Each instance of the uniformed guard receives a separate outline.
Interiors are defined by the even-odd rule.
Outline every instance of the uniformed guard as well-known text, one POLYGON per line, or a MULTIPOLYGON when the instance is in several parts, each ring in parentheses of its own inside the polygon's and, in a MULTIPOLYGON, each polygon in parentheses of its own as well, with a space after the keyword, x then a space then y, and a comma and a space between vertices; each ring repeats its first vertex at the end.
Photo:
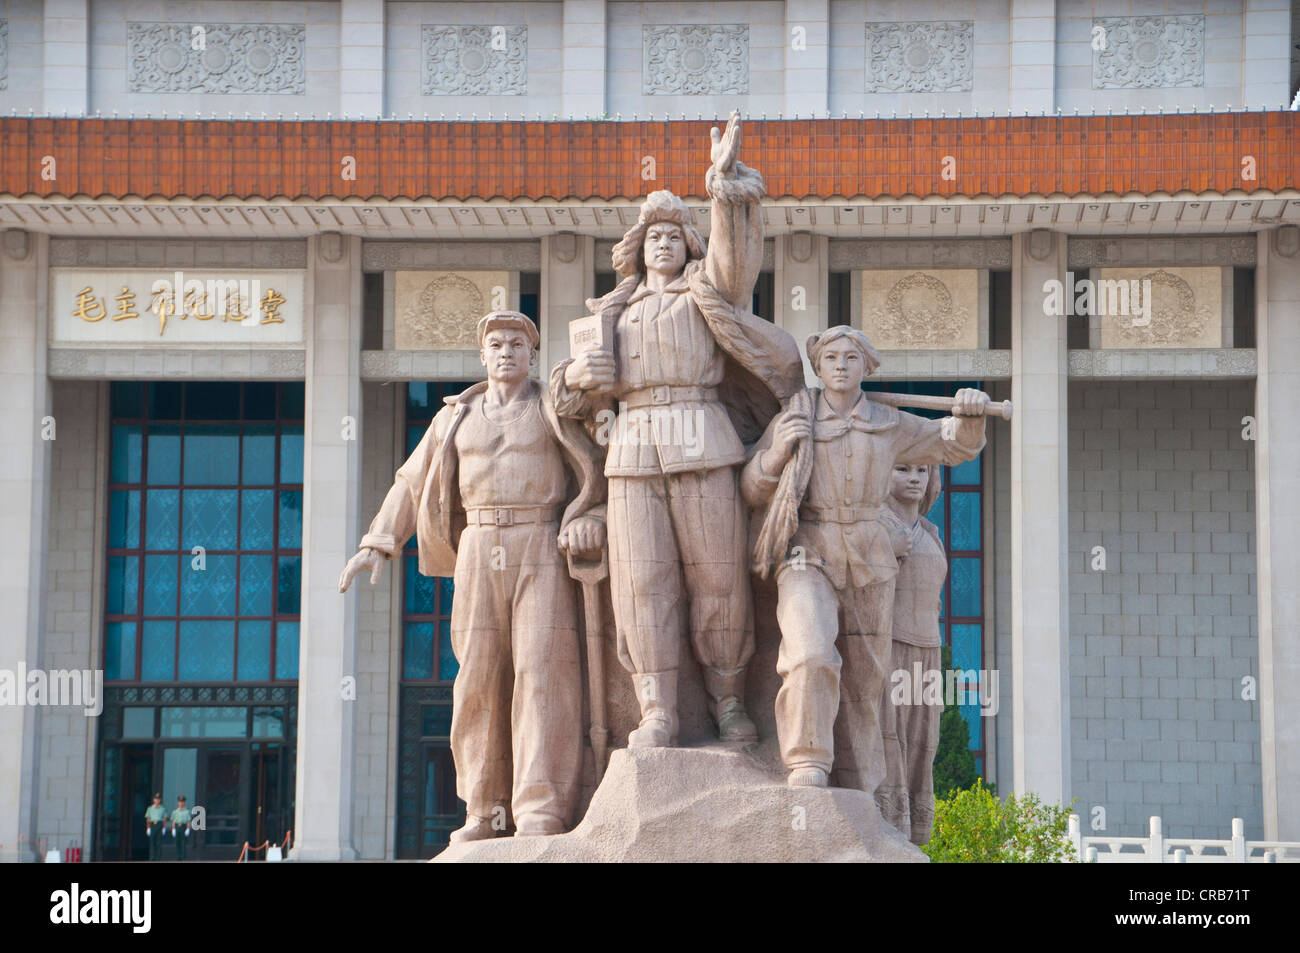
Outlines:
POLYGON ((145 813, 146 833, 149 838, 148 852, 150 861, 160 860, 162 856, 162 841, 165 830, 166 812, 162 802, 162 797, 160 793, 154 793, 152 802, 146 809, 145 813))
POLYGON ((185 795, 178 795, 177 806, 170 816, 171 830, 176 843, 176 860, 181 861, 185 860, 186 850, 186 844, 190 831, 191 812, 186 803, 185 795))

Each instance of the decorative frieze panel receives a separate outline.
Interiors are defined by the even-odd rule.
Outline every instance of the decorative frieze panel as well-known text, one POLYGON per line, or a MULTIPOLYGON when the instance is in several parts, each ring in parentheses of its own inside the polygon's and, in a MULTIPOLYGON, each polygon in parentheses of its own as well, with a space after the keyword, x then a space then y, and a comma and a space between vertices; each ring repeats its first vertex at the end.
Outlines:
POLYGON ((1173 238, 1077 238, 1070 236, 1067 240, 1068 267, 1075 270, 1092 267, 1111 266, 1230 266, 1247 267, 1256 265, 1257 241, 1253 234, 1234 236, 1185 236, 1173 238))
POLYGON ((7 89, 7 50, 8 28, 6 19, 0 19, 0 90, 7 89))
POLYGON ((1204 84, 1204 47, 1205 17, 1201 15, 1178 15, 1174 16, 1107 17, 1093 19, 1093 88, 1133 88, 1198 87, 1204 84))
POLYGON ((524 95, 527 91, 527 27, 522 25, 508 26, 423 25, 422 30, 422 95, 486 96, 491 95, 524 95))
POLYGON ((643 27, 643 61, 642 94, 647 95, 710 95, 745 94, 749 92, 749 27, 743 24, 682 24, 678 25, 647 25, 643 27))
POLYGON ((979 347, 979 272, 973 269, 927 271, 913 270, 889 270, 865 271, 861 273, 862 328, 876 347, 885 350, 924 349, 971 349, 979 347))
POLYGON ((305 94, 305 24, 259 24, 245 25, 224 23, 192 24, 160 22, 128 22, 127 81, 129 92, 160 93, 179 92, 217 94, 261 93, 268 94, 305 94))
POLYGON ((477 322, 488 311, 509 307, 510 272, 396 271, 394 278, 394 346, 398 349, 478 349, 475 330, 477 322))
POLYGON ((364 271, 409 270, 450 270, 484 268, 514 271, 539 271, 541 266, 540 243, 536 241, 491 242, 362 241, 362 267, 364 271))
POLYGON ((1101 348, 1218 348, 1222 346, 1222 272, 1216 267, 1197 268, 1104 268, 1098 270, 1093 302, 1089 312, 1098 316, 1101 348))
POLYGON ((973 90, 974 21, 906 22, 869 22, 865 24, 866 76, 865 91, 871 93, 904 92, 957 92, 973 90))
POLYGON ((867 269, 912 268, 978 268, 1006 270, 1011 268, 1011 240, 1007 238, 989 239, 946 239, 924 240, 868 239, 832 239, 829 243, 829 264, 831 272, 867 269))

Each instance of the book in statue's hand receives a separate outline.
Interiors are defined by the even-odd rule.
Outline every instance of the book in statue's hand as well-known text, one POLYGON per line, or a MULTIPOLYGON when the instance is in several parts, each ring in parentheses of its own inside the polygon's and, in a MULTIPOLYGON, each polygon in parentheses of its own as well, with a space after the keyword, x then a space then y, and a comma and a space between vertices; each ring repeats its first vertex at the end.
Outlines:
POLYGON ((607 347, 603 321, 601 315, 588 315, 570 321, 568 327, 569 332, 570 356, 575 358, 586 351, 607 347))

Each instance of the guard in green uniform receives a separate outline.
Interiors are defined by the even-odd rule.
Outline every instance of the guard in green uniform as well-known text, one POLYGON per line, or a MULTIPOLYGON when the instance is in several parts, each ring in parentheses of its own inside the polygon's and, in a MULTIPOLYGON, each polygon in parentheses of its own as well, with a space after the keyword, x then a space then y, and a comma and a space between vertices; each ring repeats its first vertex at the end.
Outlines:
POLYGON ((186 850, 186 845, 190 829, 191 813, 186 804, 186 797, 182 795, 178 797, 177 808, 171 813, 170 818, 172 832, 176 845, 176 860, 181 861, 185 860, 186 850))
POLYGON ((145 812, 146 832, 149 839, 148 856, 150 861, 160 860, 162 856, 162 843, 165 830, 166 811, 162 803, 162 797, 160 793, 154 793, 151 805, 147 807, 145 812))

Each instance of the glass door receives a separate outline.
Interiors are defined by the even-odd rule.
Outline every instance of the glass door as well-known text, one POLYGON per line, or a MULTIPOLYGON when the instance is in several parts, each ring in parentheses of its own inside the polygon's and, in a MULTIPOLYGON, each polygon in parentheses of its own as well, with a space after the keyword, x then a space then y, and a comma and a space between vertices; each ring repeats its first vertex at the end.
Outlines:
POLYGON ((202 748, 200 761, 204 769, 200 773, 200 803, 205 809, 205 829, 199 842, 199 848, 195 853, 196 859, 221 860, 237 858, 245 839, 240 807, 244 799, 240 780, 247 776, 243 768, 244 746, 221 746, 213 745, 202 748))

